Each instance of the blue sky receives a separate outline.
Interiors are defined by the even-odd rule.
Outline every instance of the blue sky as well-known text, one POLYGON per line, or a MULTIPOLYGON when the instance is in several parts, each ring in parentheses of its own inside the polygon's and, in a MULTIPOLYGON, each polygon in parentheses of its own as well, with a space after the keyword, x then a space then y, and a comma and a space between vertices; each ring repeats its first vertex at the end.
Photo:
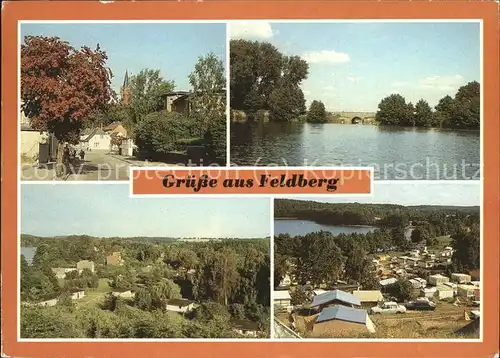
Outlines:
POLYGON ((86 45, 94 49, 98 42, 101 48, 106 51, 108 58, 107 64, 113 72, 112 87, 118 92, 123 82, 124 74, 126 70, 133 74, 145 68, 160 69, 164 79, 175 80, 176 90, 189 90, 190 86, 187 77, 193 69, 198 57, 213 52, 225 63, 226 57, 226 28, 224 23, 200 23, 196 24, 182 23, 100 23, 96 24, 86 23, 70 23, 66 24, 48 23, 21 24, 21 41, 25 41, 23 36, 32 35, 57 36, 66 41, 76 48, 86 45))
POLYGON ((23 184, 21 190, 21 232, 41 236, 83 234, 106 237, 111 236, 214 237, 236 237, 241 238, 269 236, 270 226, 270 204, 268 198, 130 198, 128 184, 89 184, 67 185, 29 185, 23 184))
POLYGON ((237 22, 231 24, 230 33, 232 38, 241 38, 271 42, 283 53, 289 55, 298 55, 307 60, 310 66, 309 76, 302 86, 308 103, 314 99, 323 101, 329 111, 376 111, 378 104, 382 98, 393 93, 399 93, 414 103, 423 97, 432 107, 446 94, 453 96, 459 87, 471 81, 480 81, 480 23, 402 23, 353 23, 272 23, 260 22, 237 22))
POLYGON ((432 205, 455 206, 480 206, 480 184, 477 180, 464 183, 453 183, 449 182, 441 183, 437 182, 433 183, 416 183, 418 184, 397 182, 393 182, 384 183, 375 182, 374 192, 373 196, 369 198, 350 198, 346 197, 340 198, 299 198, 302 200, 308 200, 325 202, 344 203, 377 203, 388 204, 411 205, 432 205))

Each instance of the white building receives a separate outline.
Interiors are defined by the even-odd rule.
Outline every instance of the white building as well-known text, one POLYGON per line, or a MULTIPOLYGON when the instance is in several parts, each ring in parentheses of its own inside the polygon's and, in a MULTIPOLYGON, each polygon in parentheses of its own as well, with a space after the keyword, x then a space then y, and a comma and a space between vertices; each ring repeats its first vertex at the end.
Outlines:
POLYGON ((128 298, 132 298, 136 295, 130 290, 124 289, 115 289, 114 291, 113 289, 112 295, 116 297, 128 298))
POLYGON ((446 286, 452 289, 454 294, 456 295, 457 293, 457 285, 456 283, 448 282, 444 282, 442 285, 446 286))
POLYGON ((231 323, 233 327, 233 330, 239 334, 249 337, 256 337, 258 332, 259 332, 258 324, 255 322, 250 321, 245 319, 241 320, 233 320, 231 323))
POLYGON ((413 287, 416 288, 424 288, 428 285, 427 284, 426 280, 417 277, 409 280, 413 287))
POLYGON ((422 288, 420 292, 420 293, 422 297, 433 298, 437 291, 437 288, 435 287, 432 287, 428 288, 422 288))
POLYGON ((409 253, 410 257, 414 257, 418 258, 420 254, 420 250, 416 249, 415 250, 411 250, 409 253))
POLYGON ((58 302, 58 298, 54 298, 52 299, 51 299, 36 303, 35 305, 44 307, 48 307, 55 306, 58 302))
POLYGON ((437 286, 437 294, 439 299, 441 300, 454 297, 454 289, 446 285, 439 285, 441 286, 437 286))
POLYGON ((452 247, 445 247, 439 254, 439 256, 444 257, 452 257, 454 251, 452 247))
POLYGON ((93 261, 86 260, 82 260, 77 263, 77 269, 80 274, 84 269, 87 269, 91 271, 91 272, 95 272, 95 265, 93 261))
POLYGON ((53 268, 51 269, 52 271, 58 279, 64 279, 66 276, 66 274, 73 271, 77 271, 77 268, 63 268, 59 267, 57 268, 53 268))

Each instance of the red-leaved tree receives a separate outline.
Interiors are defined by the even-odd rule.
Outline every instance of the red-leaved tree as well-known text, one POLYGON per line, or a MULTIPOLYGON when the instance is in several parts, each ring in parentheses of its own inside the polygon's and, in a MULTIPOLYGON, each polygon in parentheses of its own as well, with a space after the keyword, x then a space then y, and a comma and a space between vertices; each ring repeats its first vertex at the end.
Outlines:
POLYGON ((107 54, 97 45, 95 51, 84 45, 79 51, 57 37, 25 36, 25 42, 21 47, 21 91, 22 109, 28 118, 32 127, 37 130, 51 132, 58 140, 57 165, 57 175, 62 175, 63 149, 66 143, 78 143, 83 122, 92 111, 104 109, 108 104, 112 96, 112 90, 110 86, 112 73, 106 66, 107 54))

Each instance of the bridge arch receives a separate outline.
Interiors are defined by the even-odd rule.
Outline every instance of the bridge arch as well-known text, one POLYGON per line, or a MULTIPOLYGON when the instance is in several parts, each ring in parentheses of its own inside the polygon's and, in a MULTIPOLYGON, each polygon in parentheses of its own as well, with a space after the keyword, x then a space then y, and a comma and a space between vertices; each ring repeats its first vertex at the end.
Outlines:
POLYGON ((358 117, 360 116, 356 116, 352 118, 351 123, 354 124, 358 124, 363 122, 362 118, 358 117))

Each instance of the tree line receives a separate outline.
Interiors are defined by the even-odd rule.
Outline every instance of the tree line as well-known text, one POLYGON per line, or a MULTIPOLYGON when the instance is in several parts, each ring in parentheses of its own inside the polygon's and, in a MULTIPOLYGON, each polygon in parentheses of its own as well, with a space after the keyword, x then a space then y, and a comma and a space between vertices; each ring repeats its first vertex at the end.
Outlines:
POLYGON ((234 337, 231 322, 236 319, 245 319, 256 323, 263 332, 268 332, 270 296, 269 240, 257 239, 240 240, 236 239, 202 243, 179 243, 159 244, 88 237, 83 240, 68 238, 45 239, 38 244, 32 265, 27 265, 25 258, 21 257, 21 297, 24 302, 36 302, 47 298, 60 297, 57 306, 44 308, 23 305, 21 321, 23 337, 79 337, 98 338, 135 337, 139 338, 184 337, 197 338, 234 337), (65 292, 75 288, 95 290, 99 284, 99 279, 106 281, 113 290, 133 290, 136 297, 128 300, 109 293, 104 298, 100 305, 78 307, 65 292), (96 260, 96 274, 84 269, 81 274, 71 271, 61 283, 50 269, 62 264, 71 265, 82 259, 96 260), (193 312, 182 317, 165 311, 167 300, 179 298, 189 299, 196 302, 198 306, 193 312), (104 258, 113 251, 120 251, 124 260, 123 266, 104 265, 104 258), (51 320, 48 326, 44 320, 51 320))
POLYGON ((480 83, 473 81, 459 88, 454 97, 447 95, 440 99, 439 103, 432 109, 426 100, 421 99, 415 104, 408 102, 401 94, 393 94, 381 100, 378 106, 378 110, 376 114, 376 120, 383 125, 390 125, 420 127, 430 127, 449 128, 478 129, 480 126, 480 83))
MULTIPOLYGON (((148 156, 161 156, 170 151, 182 148, 183 143, 195 142, 206 146, 207 151, 214 157, 225 158, 225 140, 226 136, 225 103, 225 80, 223 63, 212 53, 200 57, 189 77, 189 82, 192 88, 191 101, 193 109, 188 115, 166 112, 163 95, 175 89, 175 83, 162 77, 159 69, 144 69, 132 77, 126 89, 130 93, 131 99, 130 104, 120 102, 117 95, 111 87, 112 71, 107 65, 108 56, 98 43, 95 49, 85 46, 78 49, 58 37, 26 36, 21 47, 21 108, 34 129, 51 133, 58 139, 57 175, 62 175, 63 149, 66 143, 78 145, 82 131, 86 128, 95 128, 115 122, 122 122, 140 150, 148 156)), ((119 145, 119 137, 114 137, 113 144, 119 145)))

